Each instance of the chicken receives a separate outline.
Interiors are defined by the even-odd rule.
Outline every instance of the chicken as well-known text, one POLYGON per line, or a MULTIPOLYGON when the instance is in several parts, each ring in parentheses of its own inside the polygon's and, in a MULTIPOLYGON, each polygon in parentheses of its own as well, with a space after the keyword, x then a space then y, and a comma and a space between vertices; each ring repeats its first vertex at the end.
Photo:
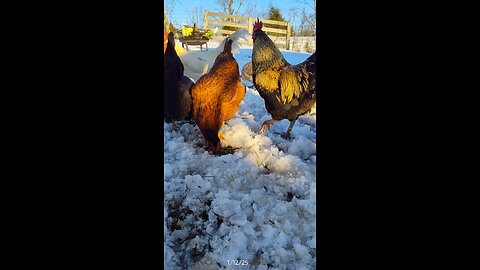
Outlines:
POLYGON ((288 119, 290 123, 288 130, 282 135, 285 139, 290 137, 290 133, 298 117, 310 111, 316 100, 316 51, 303 62, 297 65, 290 65, 284 58, 275 44, 262 30, 263 22, 257 20, 254 25, 252 36, 253 41, 252 62, 252 70, 253 84, 265 102, 265 106, 272 119, 265 121, 258 132, 262 134, 268 129, 270 125, 279 120, 288 119))
MULTIPOLYGON (((184 65, 185 69, 185 75, 191 78, 195 81, 198 81, 199 78, 210 71, 214 63, 217 56, 222 52, 225 45, 226 37, 219 45, 217 48, 210 49, 207 51, 187 51, 178 45, 174 48, 184 65)), ((242 38, 246 41, 248 36, 248 31, 245 29, 239 29, 228 37, 229 39, 233 40, 232 51, 235 55, 239 53, 239 39, 242 38)))
MULTIPOLYGON (((164 115, 166 123, 172 123, 172 127, 175 131, 176 127, 175 121, 188 120, 192 118, 192 105, 191 88, 194 84, 192 80, 183 75, 184 69, 182 62, 174 50, 174 35, 171 31, 167 37, 167 44, 164 48, 164 115)), ((165 40, 166 35, 164 35, 165 40)))
POLYGON ((238 65, 231 51, 233 40, 229 39, 225 44, 224 49, 217 57, 209 73, 202 76, 195 84, 192 88, 193 106, 193 117, 204 137, 207 149, 217 155, 221 148, 220 140, 223 136, 220 130, 224 122, 232 118, 238 110, 239 106, 245 95, 246 90, 241 82, 238 65))

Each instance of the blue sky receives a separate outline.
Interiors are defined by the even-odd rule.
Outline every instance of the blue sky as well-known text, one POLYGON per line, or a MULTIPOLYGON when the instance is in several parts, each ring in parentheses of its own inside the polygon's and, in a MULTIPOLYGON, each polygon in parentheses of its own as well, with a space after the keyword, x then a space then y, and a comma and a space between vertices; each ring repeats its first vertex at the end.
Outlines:
MULTIPOLYGON (((279 8, 283 17, 287 20, 289 20, 291 16, 290 11, 291 8, 295 8, 297 14, 296 18, 292 23, 294 27, 298 25, 302 9, 305 8, 307 12, 311 13, 311 8, 307 5, 300 3, 303 1, 291 0, 256 0, 245 0, 240 10, 239 15, 243 15, 242 13, 246 11, 250 7, 255 6, 255 10, 256 14, 254 16, 260 16, 266 12, 270 4, 279 8)), ((203 22, 203 13, 205 9, 210 11, 219 12, 221 6, 214 0, 174 0, 174 6, 171 18, 168 19, 177 27, 181 26, 183 24, 188 24, 193 13, 194 7, 199 7, 201 10, 200 22, 203 22)), ((169 4, 173 0, 163 0, 168 13, 169 4)), ((238 2, 234 0, 233 5, 234 10, 238 7, 238 2)), ((309 2, 314 2, 311 0, 306 0, 309 2)))

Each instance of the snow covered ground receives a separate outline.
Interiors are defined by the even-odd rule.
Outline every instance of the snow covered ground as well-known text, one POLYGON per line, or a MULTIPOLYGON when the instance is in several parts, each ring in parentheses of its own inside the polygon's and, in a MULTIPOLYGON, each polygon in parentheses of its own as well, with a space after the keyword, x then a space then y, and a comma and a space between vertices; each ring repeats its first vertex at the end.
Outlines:
MULTIPOLYGON (((270 117, 264 106, 264 101, 255 89, 248 89, 236 115, 225 124, 223 147, 239 148, 231 154, 215 156, 204 150, 204 139, 195 123, 180 123, 178 131, 172 132, 170 124, 164 123, 164 224, 165 246, 164 263, 166 269, 316 269, 316 108, 306 115, 300 117, 293 128, 291 141, 284 139, 278 134, 287 130, 289 122, 285 120, 273 124, 264 135, 257 134, 261 124, 270 117), (229 260, 237 260, 245 266, 229 265, 229 260)), ((285 59, 294 65, 303 61, 311 54, 283 51, 285 59)), ((251 60, 251 47, 243 46, 236 58, 240 68, 251 60)), ((209 48, 217 47, 215 43, 209 44, 209 48)), ((189 46, 193 49, 200 46, 189 46)))

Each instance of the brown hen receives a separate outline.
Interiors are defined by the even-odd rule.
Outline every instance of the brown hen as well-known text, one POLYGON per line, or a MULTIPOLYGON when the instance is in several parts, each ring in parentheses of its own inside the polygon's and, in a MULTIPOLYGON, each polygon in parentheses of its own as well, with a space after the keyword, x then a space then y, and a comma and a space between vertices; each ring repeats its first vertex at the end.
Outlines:
POLYGON ((223 138, 220 129, 224 122, 232 118, 238 110, 239 106, 245 95, 246 90, 241 82, 238 64, 232 54, 231 49, 233 40, 229 39, 225 44, 224 50, 217 56, 210 72, 202 76, 192 88, 193 108, 193 116, 203 135, 206 143, 206 148, 216 154, 220 152, 221 146, 220 139, 223 138))

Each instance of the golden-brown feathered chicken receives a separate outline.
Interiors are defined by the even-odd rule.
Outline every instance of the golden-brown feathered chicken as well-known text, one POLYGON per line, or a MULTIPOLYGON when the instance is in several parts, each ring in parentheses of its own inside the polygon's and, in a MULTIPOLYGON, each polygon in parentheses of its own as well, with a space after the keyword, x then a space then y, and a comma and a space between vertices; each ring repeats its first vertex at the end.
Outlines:
POLYGON ((229 39, 225 44, 224 50, 217 56, 210 72, 202 76, 192 88, 193 108, 193 118, 200 129, 206 142, 206 148, 216 154, 220 152, 221 146, 220 140, 222 137, 220 130, 224 122, 232 118, 238 110, 239 106, 245 95, 246 90, 241 82, 238 64, 234 58, 231 51, 233 41, 229 39))
POLYGON ((253 41, 252 62, 252 76, 255 87, 265 102, 266 110, 271 114, 272 119, 264 122, 259 132, 264 133, 273 122, 287 118, 290 122, 287 132, 283 136, 288 138, 295 122, 299 116, 304 114, 311 110, 316 101, 316 52, 303 62, 297 65, 291 65, 286 61, 273 41, 261 30, 263 25, 262 22, 257 20, 254 25, 252 36, 253 41))

